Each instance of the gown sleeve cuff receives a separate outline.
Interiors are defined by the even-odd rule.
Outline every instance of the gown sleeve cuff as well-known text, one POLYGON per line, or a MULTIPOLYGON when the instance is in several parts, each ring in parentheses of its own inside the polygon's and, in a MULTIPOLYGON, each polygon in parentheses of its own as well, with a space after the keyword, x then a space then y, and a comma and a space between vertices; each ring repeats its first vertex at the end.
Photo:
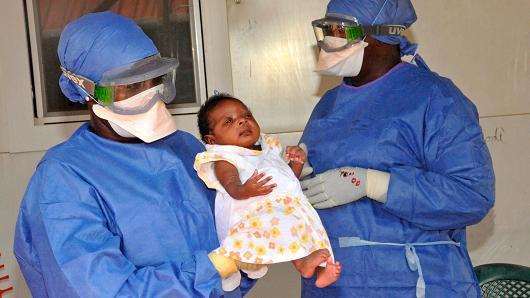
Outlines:
POLYGON ((221 288, 221 281, 218 272, 215 268, 210 259, 207 252, 202 250, 196 252, 194 256, 196 265, 195 280, 195 284, 210 284, 213 280, 216 284, 215 287, 221 288))
POLYGON ((391 170, 388 188, 387 199, 383 206, 386 209, 396 215, 403 218, 408 218, 414 213, 414 199, 415 179, 414 170, 407 168, 393 168, 391 170))

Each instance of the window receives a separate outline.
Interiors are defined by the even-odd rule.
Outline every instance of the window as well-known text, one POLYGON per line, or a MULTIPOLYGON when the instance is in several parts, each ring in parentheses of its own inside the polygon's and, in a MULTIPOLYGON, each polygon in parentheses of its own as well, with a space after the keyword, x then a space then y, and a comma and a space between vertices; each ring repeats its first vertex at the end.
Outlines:
POLYGON ((37 124, 79 121, 88 119, 88 113, 85 104, 71 103, 62 93, 58 84, 60 74, 59 61, 57 55, 57 47, 60 35, 65 25, 83 15, 88 13, 109 10, 133 19, 154 42, 162 56, 178 58, 180 64, 177 70, 176 86, 178 95, 169 107, 172 114, 183 114, 196 112, 200 104, 206 96, 206 92, 199 6, 199 0, 75 0, 26 0, 27 21, 30 42, 33 78, 34 111, 37 124))

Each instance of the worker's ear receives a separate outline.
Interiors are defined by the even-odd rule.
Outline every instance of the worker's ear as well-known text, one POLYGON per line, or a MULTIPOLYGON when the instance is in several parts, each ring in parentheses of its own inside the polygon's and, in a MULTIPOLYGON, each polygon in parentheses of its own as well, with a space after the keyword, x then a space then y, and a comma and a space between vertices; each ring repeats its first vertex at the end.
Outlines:
POLYGON ((208 134, 203 137, 203 140, 208 144, 215 144, 215 136, 208 134))

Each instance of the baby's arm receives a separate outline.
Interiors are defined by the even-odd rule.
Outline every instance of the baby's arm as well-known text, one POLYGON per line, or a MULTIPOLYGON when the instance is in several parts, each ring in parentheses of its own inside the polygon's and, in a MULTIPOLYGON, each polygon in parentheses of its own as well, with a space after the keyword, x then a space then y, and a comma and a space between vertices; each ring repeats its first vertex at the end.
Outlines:
POLYGON ((221 161, 216 161, 214 166, 215 174, 220 183, 231 197, 238 200, 247 199, 251 197, 269 194, 276 186, 276 184, 266 185, 272 178, 271 176, 262 179, 265 175, 265 173, 258 174, 256 169, 253 174, 246 182, 242 184, 239 178, 239 174, 236 167, 227 161, 219 160, 221 161))
POLYGON ((289 165, 291 168, 296 177, 299 178, 301 174, 306 157, 305 153, 303 149, 297 146, 287 146, 286 149, 286 157, 289 161, 289 165))

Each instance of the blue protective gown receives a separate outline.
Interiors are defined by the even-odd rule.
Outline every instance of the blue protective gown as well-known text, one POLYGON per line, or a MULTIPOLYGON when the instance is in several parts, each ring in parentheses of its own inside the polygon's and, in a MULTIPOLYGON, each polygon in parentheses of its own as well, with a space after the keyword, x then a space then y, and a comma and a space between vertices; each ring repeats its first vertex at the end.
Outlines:
MULTIPOLYGON (((91 132, 86 123, 66 142, 50 149, 39 164, 22 201, 16 229, 14 252, 29 287, 34 297, 219 297, 224 295, 217 272, 207 257, 207 253, 218 247, 211 202, 215 194, 206 188, 193 169, 194 156, 205 149, 193 136, 179 131, 154 143, 125 144, 104 139, 91 132)), ((239 297, 242 293, 238 290, 226 295, 239 297)))
POLYGON ((338 237, 356 237, 368 241, 405 244, 441 241, 455 241, 461 245, 438 245, 416 246, 415 250, 420 261, 426 285, 426 297, 479 297, 480 292, 466 248, 465 228, 480 221, 494 204, 494 176, 490 155, 484 142, 475 107, 457 88, 451 81, 427 70, 408 63, 400 63, 379 79, 359 87, 342 84, 327 92, 316 106, 307 124, 301 141, 308 146, 308 158, 316 174, 339 167, 354 166, 385 171, 391 174, 387 200, 384 204, 365 198, 353 203, 318 211, 329 236, 336 258, 343 264, 342 275, 337 282, 324 289, 315 288, 312 280, 303 280, 303 297, 415 297, 418 272, 409 269, 403 246, 361 246, 339 247, 338 237))

